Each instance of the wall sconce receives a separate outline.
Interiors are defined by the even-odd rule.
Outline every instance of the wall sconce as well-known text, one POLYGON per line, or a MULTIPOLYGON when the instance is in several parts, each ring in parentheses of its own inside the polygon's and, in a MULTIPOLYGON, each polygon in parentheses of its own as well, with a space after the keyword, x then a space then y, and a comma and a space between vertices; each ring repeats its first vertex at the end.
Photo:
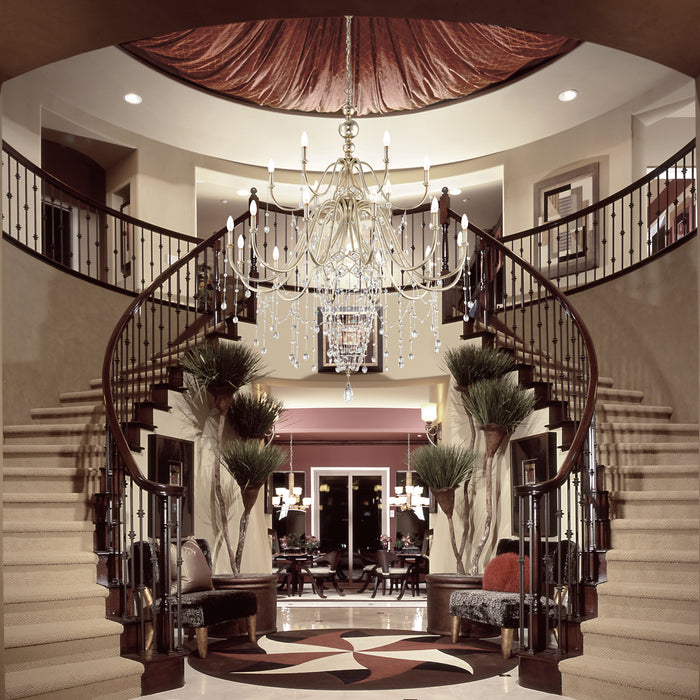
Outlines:
POLYGON ((421 418, 425 423, 425 429, 427 438, 433 446, 437 446, 438 442, 442 437, 442 427, 441 422, 437 422, 437 404, 433 403, 428 403, 421 406, 421 418))

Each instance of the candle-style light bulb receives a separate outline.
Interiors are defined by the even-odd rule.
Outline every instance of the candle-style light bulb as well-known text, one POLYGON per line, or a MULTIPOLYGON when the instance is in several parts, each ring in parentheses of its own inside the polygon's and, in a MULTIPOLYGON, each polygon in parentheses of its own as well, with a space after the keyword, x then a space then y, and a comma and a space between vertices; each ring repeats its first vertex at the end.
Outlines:
POLYGON ((234 227, 234 221, 232 216, 228 216, 226 224, 226 228, 228 232, 232 232, 234 227))
POLYGON ((242 234, 239 234, 239 236, 237 240, 237 246, 239 250, 243 250, 244 246, 245 246, 245 242, 244 238, 242 234))
POLYGON ((273 159, 270 159, 268 163, 268 170, 269 174, 273 174, 275 169, 275 167, 273 159))
POLYGON ((437 213, 439 210, 439 204, 437 199, 435 196, 432 198, 431 205, 431 213, 437 213))
POLYGON ((306 132, 304 131, 301 136, 301 144, 302 148, 306 148, 308 145, 308 137, 306 132))
POLYGON ((272 257, 275 262, 279 260, 279 250, 278 246, 275 245, 273 249, 272 256, 272 257))
POLYGON ((428 156, 425 156, 424 161, 424 167, 423 165, 424 171, 428 172, 430 169, 430 162, 428 156))
POLYGON ((387 131, 385 131, 383 137, 383 144, 386 149, 390 146, 391 140, 390 133, 387 131))
POLYGON ((469 222, 466 214, 463 214, 461 218, 461 227, 462 231, 466 232, 467 231, 469 222))

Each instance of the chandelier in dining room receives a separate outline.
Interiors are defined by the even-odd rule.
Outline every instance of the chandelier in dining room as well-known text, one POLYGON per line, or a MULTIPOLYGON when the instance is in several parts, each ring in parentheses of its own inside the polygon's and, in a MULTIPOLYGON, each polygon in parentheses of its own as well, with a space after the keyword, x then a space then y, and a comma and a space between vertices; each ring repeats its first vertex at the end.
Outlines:
MULTIPOLYGON (((380 173, 354 155, 358 126, 354 115, 351 61, 351 17, 346 17, 346 99, 339 131, 343 141, 343 155, 326 167, 319 179, 313 182, 307 168, 308 139, 305 132, 301 140, 301 208, 286 207, 276 200, 273 161, 268 165, 268 188, 270 200, 283 210, 292 212, 291 234, 282 250, 268 239, 267 213, 251 198, 248 236, 239 233, 234 246, 233 219, 229 216, 226 256, 238 279, 245 285, 247 295, 256 294, 258 325, 263 335, 261 352, 266 353, 265 333, 270 332, 273 340, 278 340, 280 327, 291 327, 289 360, 295 367, 312 358, 312 372, 322 363, 346 375, 345 400, 352 401, 351 375, 379 363, 377 335, 382 337, 382 359, 389 359, 393 347, 399 369, 413 357, 413 344, 418 336, 418 325, 429 324, 435 353, 440 348, 438 294, 456 285, 461 279, 467 253, 467 218, 464 214, 454 247, 453 264, 449 265, 447 227, 440 224, 438 200, 432 197, 429 223, 418 250, 408 230, 405 210, 396 226, 393 221, 389 159, 390 136, 385 132, 383 169, 380 173), (396 295, 395 317, 389 318, 389 295, 396 295), (416 302, 428 303, 428 313, 417 314, 416 302), (323 343, 313 341, 321 334, 323 343)), ((424 162, 423 193, 417 207, 428 199, 430 186, 428 158, 424 162)), ((261 344, 257 334, 254 345, 261 344)))

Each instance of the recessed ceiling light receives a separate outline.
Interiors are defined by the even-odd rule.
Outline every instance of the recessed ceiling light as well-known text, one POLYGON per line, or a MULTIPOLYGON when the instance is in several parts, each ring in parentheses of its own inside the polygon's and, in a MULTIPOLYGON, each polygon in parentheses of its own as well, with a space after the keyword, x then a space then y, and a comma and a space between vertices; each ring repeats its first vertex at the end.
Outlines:
POLYGON ((240 189, 236 191, 236 194, 239 196, 246 196, 250 195, 250 191, 246 189, 240 189))
POLYGON ((142 103, 142 97, 135 93, 128 93, 124 95, 124 100, 130 104, 136 105, 142 103))
POLYGON ((449 194, 453 196, 457 196, 461 194, 462 194, 462 189, 458 188, 450 188, 449 190, 449 194))
POLYGON ((559 94, 558 99, 563 102, 568 102, 574 100, 578 97, 579 93, 576 89, 568 89, 563 91, 559 94))
POLYGON ((225 205, 228 204, 228 200, 227 199, 223 199, 222 198, 221 203, 225 205))

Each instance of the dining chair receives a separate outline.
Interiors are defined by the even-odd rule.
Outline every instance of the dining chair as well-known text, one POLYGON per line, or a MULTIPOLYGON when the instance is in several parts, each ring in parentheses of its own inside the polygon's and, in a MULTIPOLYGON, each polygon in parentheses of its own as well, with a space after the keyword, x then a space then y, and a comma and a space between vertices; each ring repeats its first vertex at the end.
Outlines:
POLYGON ((375 569, 380 565, 377 560, 375 551, 363 548, 358 548, 358 554, 363 566, 362 571, 356 582, 358 583, 363 582, 363 586, 358 591, 358 593, 363 593, 374 580, 375 569))
POLYGON ((330 582, 339 595, 344 595, 344 593, 338 585, 337 578, 337 568, 342 554, 340 550, 332 550, 332 551, 320 556, 310 564, 305 564, 300 567, 299 574, 299 585, 300 595, 307 576, 310 578, 314 592, 322 598, 326 598, 324 593, 325 587, 325 582, 330 582))
POLYGON ((409 567, 405 566, 395 566, 397 558, 393 552, 380 550, 375 553, 377 564, 374 574, 374 586, 371 598, 375 597, 381 581, 383 596, 386 592, 386 584, 389 580, 390 588, 391 593, 395 584, 398 588, 400 583, 400 590, 397 600, 402 599, 408 582, 409 567))

